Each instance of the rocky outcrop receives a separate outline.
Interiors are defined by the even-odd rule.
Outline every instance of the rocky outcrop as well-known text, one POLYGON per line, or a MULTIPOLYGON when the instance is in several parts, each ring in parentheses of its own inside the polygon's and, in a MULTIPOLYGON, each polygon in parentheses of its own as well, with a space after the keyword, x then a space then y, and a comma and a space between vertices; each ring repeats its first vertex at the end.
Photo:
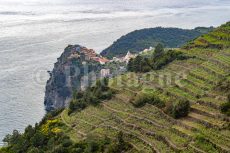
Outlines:
POLYGON ((69 103, 72 97, 73 91, 78 90, 84 90, 87 86, 91 85, 94 81, 100 77, 101 64, 91 59, 99 56, 93 50, 83 47, 79 45, 69 45, 64 51, 61 56, 56 60, 58 61, 54 64, 54 68, 51 73, 49 71, 50 77, 47 82, 44 102, 46 110, 49 111, 54 109, 66 107, 69 103))

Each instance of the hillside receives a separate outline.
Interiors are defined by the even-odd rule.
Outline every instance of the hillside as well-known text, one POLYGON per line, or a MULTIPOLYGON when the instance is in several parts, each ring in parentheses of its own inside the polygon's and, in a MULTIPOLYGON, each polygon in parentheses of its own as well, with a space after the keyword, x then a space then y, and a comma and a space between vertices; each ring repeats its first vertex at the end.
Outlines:
POLYGON ((106 57, 111 58, 114 56, 122 56, 126 54, 128 50, 132 52, 133 53, 137 53, 145 49, 151 47, 149 46, 155 47, 158 43, 162 43, 166 47, 171 48, 175 48, 179 47, 183 45, 187 42, 192 40, 199 36, 212 30, 212 27, 208 28, 202 27, 198 27, 192 30, 188 30, 176 28, 166 28, 156 27, 158 28, 153 28, 138 30, 132 32, 127 34, 128 35, 123 36, 116 41, 110 46, 101 52, 101 55, 106 57))
POLYGON ((129 72, 123 75, 118 76, 109 80, 107 86, 96 85, 83 93, 76 94, 73 99, 73 103, 77 103, 79 107, 75 108, 76 110, 70 113, 68 108, 47 115, 43 121, 32 130, 27 127, 26 134, 19 136, 16 134, 12 136, 8 136, 6 140, 10 145, 2 151, 14 150, 26 142, 30 142, 21 152, 30 150, 38 152, 38 148, 48 152, 106 152, 149 153, 153 152, 160 153, 172 152, 191 153, 226 153, 230 152, 230 117, 220 111, 224 104, 227 110, 225 112, 229 111, 230 95, 229 97, 230 81, 230 23, 226 23, 213 31, 198 38, 176 51, 192 58, 188 58, 181 60, 177 59, 158 70, 142 73, 129 72), (187 116, 176 118, 166 112, 172 107, 174 108, 182 98, 190 103, 190 110, 187 116), (144 104, 137 107, 136 102, 138 98, 144 101, 144 104), (104 97, 107 90, 112 92, 112 97, 104 97), (145 102, 145 97, 152 97, 151 101, 145 102), (96 106, 91 99, 92 97, 98 101, 96 106), (85 98, 90 103, 83 103, 85 98), (41 143, 34 143, 42 139, 41 143), (117 149, 122 147, 122 151, 117 149))
POLYGON ((184 46, 184 48, 188 49, 195 48, 208 48, 221 49, 228 48, 230 45, 230 41, 229 34, 230 36, 229 30, 230 22, 229 22, 224 25, 215 29, 207 34, 203 35, 197 39, 191 42, 184 46))

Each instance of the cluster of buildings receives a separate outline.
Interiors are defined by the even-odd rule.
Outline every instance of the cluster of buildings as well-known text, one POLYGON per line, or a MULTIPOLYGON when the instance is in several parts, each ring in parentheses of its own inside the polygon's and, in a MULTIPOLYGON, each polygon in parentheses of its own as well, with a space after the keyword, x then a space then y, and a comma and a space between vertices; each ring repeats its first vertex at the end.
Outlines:
POLYGON ((97 54, 93 49, 89 49, 85 47, 80 47, 78 46, 71 50, 71 56, 70 54, 69 58, 79 58, 80 56, 80 54, 84 54, 85 56, 85 60, 91 60, 101 63, 99 64, 104 64, 110 61, 111 60, 106 59, 108 58, 102 57, 102 56, 97 54))
POLYGON ((113 59, 109 62, 123 62, 128 63, 130 59, 134 58, 138 55, 136 54, 129 53, 131 52, 129 50, 126 55, 123 57, 117 58, 119 57, 113 57, 113 59))
MULTIPOLYGON (((105 64, 109 62, 115 62, 128 63, 130 59, 134 58, 138 55, 136 54, 132 54, 129 50, 126 55, 122 57, 113 57, 113 59, 112 60, 106 59, 108 58, 103 57, 95 52, 93 49, 89 49, 85 47, 80 47, 78 46, 73 49, 72 48, 71 55, 70 54, 69 58, 76 58, 80 57, 80 54, 84 54, 85 56, 85 60, 92 60, 100 63, 101 64, 105 64)), ((150 49, 147 49, 141 52, 146 52, 152 49, 150 46, 150 49)))
MULTIPOLYGON (((124 63, 128 63, 130 59, 134 58, 138 55, 136 54, 129 53, 131 52, 129 50, 126 55, 123 57, 117 58, 119 57, 113 57, 113 59, 108 62, 117 62, 124 63)), ((100 73, 101 73, 101 77, 110 77, 111 75, 110 69, 102 69, 100 73)), ((124 66, 120 66, 119 69, 119 71, 123 72, 124 70, 125 72, 125 68, 124 66)))
MULTIPOLYGON (((128 63, 130 59, 135 58, 138 54, 132 54, 129 50, 126 55, 122 57, 113 57, 113 59, 112 60, 106 59, 108 58, 103 57, 95 52, 93 49, 89 49, 85 47, 76 46, 73 50, 72 48, 71 54, 69 58, 76 58, 80 57, 80 54, 84 54, 85 56, 85 60, 92 60, 100 63, 101 64, 105 64, 109 62, 115 62, 128 63)), ((151 47, 149 49, 145 49, 139 53, 139 54, 146 53, 153 50, 155 48, 151 47)))
POLYGON ((84 47, 83 47, 81 51, 81 53, 84 53, 85 55, 86 60, 91 60, 101 63, 99 64, 104 64, 110 61, 106 58, 105 57, 101 57, 103 56, 97 54, 93 49, 88 49, 84 47))
MULTIPOLYGON (((70 54, 69 58, 79 58, 81 53, 85 55, 85 60, 92 60, 98 62, 103 65, 109 62, 113 62, 128 63, 130 59, 134 58, 139 54, 132 54, 129 50, 126 55, 122 57, 113 57, 113 59, 112 60, 106 59, 108 58, 103 57, 95 52, 93 49, 89 49, 85 47, 76 46, 73 50, 72 48, 71 55, 70 54)), ((100 73, 101 77, 107 77, 111 75, 110 69, 102 69, 100 73)), ((154 49, 151 47, 148 49, 146 49, 139 53, 145 53, 150 51, 154 49)))

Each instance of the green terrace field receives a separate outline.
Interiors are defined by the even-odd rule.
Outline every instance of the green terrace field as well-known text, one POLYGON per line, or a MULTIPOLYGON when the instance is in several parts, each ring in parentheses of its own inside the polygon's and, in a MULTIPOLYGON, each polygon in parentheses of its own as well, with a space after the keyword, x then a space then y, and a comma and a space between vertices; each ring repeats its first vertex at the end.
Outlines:
POLYGON ((103 101, 99 106, 89 106, 83 110, 68 114, 68 109, 65 109, 61 114, 56 117, 60 122, 67 125, 59 128, 67 133, 74 142, 78 142, 85 139, 89 135, 93 135, 99 138, 107 137, 114 139, 121 130, 125 136, 125 140, 131 144, 133 148, 128 152, 147 152, 168 153, 177 152, 192 153, 196 152, 201 153, 226 153, 230 152, 230 118, 220 112, 220 106, 227 101, 227 95, 223 92, 215 90, 217 83, 224 79, 230 80, 230 50, 229 23, 202 36, 190 43, 182 49, 177 49, 178 51, 195 58, 190 58, 186 60, 176 60, 159 70, 143 73, 139 73, 129 72, 110 79, 109 83, 109 87, 117 93, 111 99, 103 101), (162 101, 166 103, 175 101, 181 98, 189 100, 191 107, 188 116, 179 119, 175 119, 167 114, 164 109, 150 104, 146 104, 142 107, 134 107, 133 102, 135 97, 142 93, 149 95, 154 95, 162 101))
POLYGON ((215 29, 207 34, 205 34, 196 39, 185 46, 185 48, 192 48, 196 47, 201 48, 216 48, 221 49, 226 48, 230 46, 230 39, 229 28, 230 22, 227 23, 215 29))
POLYGON ((220 105, 226 101, 226 94, 218 93, 213 89, 217 82, 229 75, 230 62, 230 56, 226 56, 230 51, 230 49, 224 50, 209 54, 201 59, 197 58, 183 61, 175 61, 161 70, 144 73, 128 73, 116 77, 110 80, 109 84, 112 89, 116 90, 116 93, 112 99, 104 101, 100 106, 88 106, 85 110, 68 115, 67 110, 63 111, 60 116, 61 121, 68 127, 66 130, 72 140, 76 142, 82 140, 88 135, 95 135, 99 137, 109 136, 112 140, 120 130, 126 135, 126 140, 132 144, 133 148, 131 152, 191 152, 211 152, 230 152, 230 137, 229 124, 230 118, 220 113, 219 109, 220 105), (177 120, 166 114, 163 110, 152 105, 148 104, 140 108, 135 108, 131 103, 134 97, 142 92, 156 95, 163 101, 172 101, 178 98, 185 98, 189 100, 191 104, 191 109, 188 116, 177 120))

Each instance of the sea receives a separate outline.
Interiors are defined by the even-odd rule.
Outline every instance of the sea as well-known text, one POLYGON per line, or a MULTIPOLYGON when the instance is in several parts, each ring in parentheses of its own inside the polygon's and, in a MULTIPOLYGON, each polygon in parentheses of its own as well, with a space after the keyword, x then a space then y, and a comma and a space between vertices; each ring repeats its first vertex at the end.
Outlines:
POLYGON ((134 30, 153 27, 177 27, 190 29, 199 26, 218 26, 228 21, 230 16, 230 4, 229 0, 192 0, 188 1, 174 0, 94 0, 0 0, 0 145, 3 145, 2 139, 15 129, 22 132, 27 125, 33 125, 41 120, 45 113, 44 106, 44 95, 46 82, 49 77, 47 71, 52 70, 53 66, 65 47, 69 44, 79 44, 95 50, 99 53, 120 37, 134 30))

